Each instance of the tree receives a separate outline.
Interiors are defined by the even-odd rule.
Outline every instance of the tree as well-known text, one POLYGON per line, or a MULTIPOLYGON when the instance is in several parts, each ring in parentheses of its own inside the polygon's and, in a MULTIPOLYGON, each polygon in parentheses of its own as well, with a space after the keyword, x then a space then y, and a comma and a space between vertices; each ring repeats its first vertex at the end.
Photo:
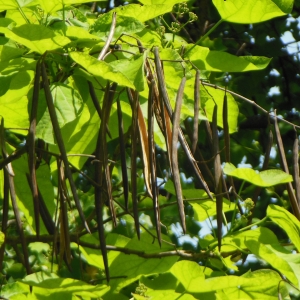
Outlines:
POLYGON ((282 56, 277 47, 280 41, 271 35, 283 33, 287 14, 297 12, 299 4, 292 1, 214 0, 212 6, 209 1, 182 3, 175 1, 139 1, 144 5, 130 4, 112 9, 107 1, 88 5, 81 1, 10 1, 0 5, 1 59, 0 65, 1 149, 0 195, 2 220, 0 258, 3 281, 1 296, 11 299, 77 298, 82 299, 162 299, 290 299, 297 296, 299 272, 300 192, 298 158, 298 109, 295 99, 300 90, 295 83, 300 59, 291 65, 292 55, 282 56), (267 96, 270 87, 280 83, 274 70, 281 68, 284 76, 280 96, 267 96), (262 40, 269 33, 269 40, 262 40), (271 61, 270 52, 276 57, 271 61))

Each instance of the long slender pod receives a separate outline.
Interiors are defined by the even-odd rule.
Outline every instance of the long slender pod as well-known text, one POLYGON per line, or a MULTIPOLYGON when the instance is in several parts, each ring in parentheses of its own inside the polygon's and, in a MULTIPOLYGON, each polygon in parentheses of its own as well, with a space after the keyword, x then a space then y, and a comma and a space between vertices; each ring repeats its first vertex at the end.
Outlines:
MULTIPOLYGON (((201 183, 204 189, 210 198, 213 200, 213 198, 210 191, 208 186, 204 179, 204 178, 194 158, 187 142, 181 129, 180 127, 179 129, 179 141, 191 164, 194 170, 197 177, 201 183)), ((154 47, 155 64, 156 68, 157 77, 159 88, 160 93, 165 105, 167 111, 170 118, 172 118, 173 113, 172 110, 169 100, 164 80, 162 71, 161 64, 157 47, 154 47)))
POLYGON ((194 92, 194 116, 193 127, 192 146, 192 153, 195 154, 196 149, 198 141, 198 133, 199 113, 199 108, 201 104, 200 101, 200 71, 198 70, 197 69, 195 77, 194 92))
POLYGON ((106 134, 106 130, 110 115, 110 113, 115 93, 117 87, 117 83, 113 83, 111 86, 108 82, 108 90, 107 97, 104 97, 103 106, 103 113, 102 120, 100 128, 101 142, 102 146, 101 151, 101 158, 103 166, 104 176, 104 182, 103 186, 105 186, 107 194, 108 201, 110 212, 111 213, 114 226, 116 226, 116 217, 114 208, 113 204, 111 179, 108 161, 107 147, 106 134))
POLYGON ((137 155, 137 151, 138 129, 138 103, 139 99, 138 92, 135 92, 133 96, 132 94, 132 90, 128 90, 128 94, 130 95, 131 93, 132 101, 132 123, 131 128, 132 126, 131 139, 131 188, 133 207, 133 213, 135 225, 136 230, 138 238, 140 238, 140 230, 138 210, 137 184, 137 161, 136 163, 137 155))
POLYGON ((184 206, 182 192, 180 178, 180 173, 178 163, 178 152, 177 148, 179 131, 180 123, 180 113, 182 104, 184 89, 186 81, 186 77, 183 77, 180 84, 177 94, 176 100, 175 109, 172 122, 173 123, 172 138, 171 160, 172 164, 173 177, 178 206, 183 232, 186 233, 185 214, 184 210, 184 206))
POLYGON ((58 169, 58 189, 60 205, 60 238, 61 242, 60 249, 61 253, 60 258, 65 258, 65 261, 67 266, 70 271, 71 269, 70 265, 71 263, 71 256, 70 241, 69 226, 67 210, 68 197, 67 196, 67 189, 65 183, 65 178, 64 169, 61 161, 59 160, 57 161, 58 169))
MULTIPOLYGON (((145 184, 148 193, 152 198, 151 185, 151 180, 149 161, 149 155, 148 138, 146 125, 141 107, 139 101, 136 108, 137 112, 137 124, 138 136, 141 148, 141 156, 143 163, 143 169, 145 184)), ((134 102, 132 92, 130 92, 130 89, 127 89, 127 93, 130 102, 132 106, 134 102)))
POLYGON ((124 194, 125 206, 126 210, 128 210, 128 200, 129 190, 128 179, 127 168, 126 159, 125 144, 124 137, 123 120, 122 111, 119 96, 117 99, 117 105, 118 121, 119 139, 120 151, 121 165, 123 184, 123 190, 124 194))
POLYGON ((161 247, 161 231, 160 216, 160 212, 158 200, 157 184, 156 167, 155 149, 154 140, 154 120, 153 101, 154 95, 155 81, 152 79, 149 91, 148 102, 148 135, 149 157, 149 162, 151 178, 151 185, 153 204, 154 214, 158 241, 161 247))
MULTIPOLYGON (((26 240, 24 235, 22 223, 16 195, 15 187, 14 182, 14 178, 13 180, 14 174, 13 169, 11 163, 10 163, 5 166, 4 171, 4 177, 6 177, 5 181, 8 186, 9 189, 12 206, 14 213, 16 221, 17 228, 19 233, 22 247, 23 251, 24 260, 24 264, 27 274, 31 274, 32 273, 29 262, 29 257, 26 240)), ((4 133, 5 131, 4 124, 4 120, 2 117, 0 125, 0 139, 2 156, 5 158, 8 156, 6 149, 5 142, 5 137, 4 133)), ((7 189, 5 192, 7 193, 7 189)), ((7 220, 6 223, 7 225, 7 220)))
POLYGON ((19 207, 18 207, 16 194, 13 176, 9 175, 8 176, 9 182, 9 186, 12 204, 12 206, 16 220, 16 222, 21 241, 22 248, 24 257, 24 263, 26 270, 27 274, 31 274, 32 273, 29 262, 29 256, 27 248, 27 245, 23 229, 20 213, 19 207))
POLYGON ((66 152, 62 136, 60 130, 58 121, 55 109, 51 92, 48 81, 45 64, 46 63, 42 62, 42 74, 45 96, 49 113, 51 120, 55 137, 60 151, 67 177, 69 181, 74 200, 81 219, 87 231, 90 232, 90 230, 85 218, 80 202, 72 175, 71 169, 70 169, 66 152))
POLYGON ((226 162, 230 162, 230 138, 229 133, 228 114, 228 104, 226 92, 225 91, 223 106, 223 110, 222 115, 223 113, 223 128, 224 132, 225 150, 225 158, 226 162))
POLYGON ((30 117, 30 122, 29 133, 27 138, 28 150, 28 161, 30 177, 30 185, 33 197, 34 215, 36 230, 36 234, 39 239, 40 232, 39 211, 39 207, 38 188, 36 176, 35 150, 35 137, 37 118, 38 103, 39 97, 40 85, 41 67, 41 63, 39 60, 36 65, 36 71, 35 75, 33 91, 32 102, 30 117))
MULTIPOLYGON (((267 145, 264 157, 264 161, 263 163, 262 170, 266 170, 268 167, 270 156, 273 144, 273 134, 271 128, 269 131, 267 145)), ((256 204, 258 197, 261 191, 261 187, 256 187, 255 191, 254 191, 252 199, 254 202, 256 204)))
MULTIPOLYGON (((230 156, 230 136, 229 132, 228 113, 228 102, 226 92, 225 90, 223 105, 223 109, 222 113, 223 121, 224 139, 225 145, 225 160, 226 162, 230 162, 231 161, 230 156)), ((233 179, 230 175, 229 177, 229 180, 231 187, 235 193, 235 188, 233 179)), ((223 183, 224 188, 228 195, 227 196, 229 200, 229 196, 227 188, 226 181, 224 177, 222 177, 223 183)), ((238 205, 240 209, 239 201, 238 204, 238 205)), ((242 212, 241 208, 240 211, 241 212, 242 212)))
POLYGON ((148 142, 148 135, 145 121, 140 104, 139 102, 137 107, 138 111, 138 131, 140 144, 142 149, 141 154, 143 162, 143 171, 145 180, 145 184, 149 195, 152 197, 151 179, 150 168, 149 158, 150 156, 148 142))
MULTIPOLYGON (((276 110, 274 113, 274 121, 275 131, 277 142, 278 149, 280 156, 283 168, 284 171, 289 174, 289 171, 287 162, 284 150, 284 148, 279 128, 277 119, 276 110)), ((300 211, 298 203, 291 183, 287 183, 287 189, 292 208, 294 214, 299 221, 300 219, 300 211)))
POLYGON ((212 127, 213 149, 214 161, 215 183, 216 202, 217 222, 217 227, 218 247, 220 252, 221 246, 223 219, 223 199, 221 194, 222 192, 222 173, 220 156, 219 151, 219 141, 217 125, 217 110, 218 108, 216 104, 214 107, 213 114, 212 127))
MULTIPOLYGON (((53 235, 55 231, 55 225, 49 212, 46 205, 41 193, 39 189, 38 191, 39 203, 39 209, 40 215, 47 230, 50 235, 53 235)), ((30 185, 30 176, 27 174, 26 173, 27 180, 30 185)))
MULTIPOLYGON (((5 237, 6 237, 8 219, 9 205, 9 177, 8 179, 9 174, 5 168, 3 172, 4 178, 3 191, 3 195, 2 214, 2 221, 1 230, 5 237)), ((0 269, 3 270, 3 265, 5 249, 5 238, 4 241, 0 248, 0 269)), ((2 139, 4 135, 0 134, 0 139, 2 139)), ((3 142, 1 141, 0 141, 1 144, 3 142)))
MULTIPOLYGON (((205 176, 207 179, 208 182, 209 178, 211 182, 214 182, 214 176, 211 171, 206 162, 199 148, 200 147, 196 147, 195 157, 197 160, 199 165, 203 166, 202 171, 203 169, 203 173, 205 173, 205 176)), ((193 136, 192 129, 187 119, 184 122, 186 132, 191 142, 193 138, 193 136)))
MULTIPOLYGON (((110 99, 110 84, 108 81, 107 83, 104 96, 103 105, 103 112, 102 119, 98 135, 97 144, 95 152, 95 157, 96 161, 95 166, 95 180, 97 184, 95 187, 95 206, 97 225, 98 229, 98 233, 105 271, 107 282, 109 282, 110 278, 105 237, 105 233, 103 219, 104 194, 103 187, 103 179, 106 180, 109 172, 106 171, 107 165, 107 153, 106 136, 105 132, 108 110, 110 111, 111 106, 109 102, 113 100, 110 99), (104 171, 104 177, 102 176, 104 171)), ((114 217, 112 214, 112 220, 114 217)))
POLYGON ((97 145, 95 153, 95 158, 99 163, 95 163, 95 180, 98 184, 95 187, 95 206, 97 225, 101 251, 104 264, 105 271, 107 282, 109 282, 110 278, 108 262, 106 245, 105 234, 103 219, 103 203, 102 186, 101 188, 102 182, 102 170, 101 161, 102 157, 98 154, 101 154, 101 131, 99 130, 97 145))
MULTIPOLYGON (((96 94, 92 83, 90 81, 86 81, 88 82, 89 90, 90 95, 93 103, 100 119, 101 121, 102 119, 102 110, 101 108, 96 94)), ((106 126, 107 134, 108 134, 110 138, 112 138, 107 123, 106 126)))
POLYGON ((299 142, 297 132, 295 128, 294 127, 295 138, 294 136, 293 153, 293 176, 296 194, 298 205, 299 207, 300 205, 300 187, 299 168, 299 142))

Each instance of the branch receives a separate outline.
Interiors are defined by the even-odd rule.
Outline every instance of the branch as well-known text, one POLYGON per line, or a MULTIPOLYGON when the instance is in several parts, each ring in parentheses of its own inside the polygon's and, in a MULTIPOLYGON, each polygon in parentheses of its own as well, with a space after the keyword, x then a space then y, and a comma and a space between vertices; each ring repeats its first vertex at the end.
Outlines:
MULTIPOLYGON (((196 260, 210 258, 218 258, 218 255, 211 251, 205 251, 195 252, 187 250, 177 250, 163 251, 155 253, 147 253, 144 251, 137 250, 121 247, 110 245, 106 245, 107 251, 115 251, 123 253, 129 255, 136 255, 143 258, 147 259, 154 258, 160 258, 172 256, 178 256, 183 258, 196 260)), ((38 241, 40 242, 44 242, 48 243, 53 242, 55 236, 51 235, 41 235, 38 240, 36 236, 26 236, 26 242, 30 243, 38 241)), ((99 244, 97 245, 81 241, 79 241, 77 235, 70 235, 70 241, 74 242, 81 246, 92 249, 97 249, 95 250, 101 249, 99 244)), ((10 237, 6 236, 6 244, 19 244, 19 237, 10 237)), ((227 256, 229 255, 227 252, 221 255, 227 256)), ((234 250, 236 251, 232 251, 232 254, 238 251, 234 250)))
MULTIPOLYGON (((241 95, 229 90, 218 86, 214 84, 208 83, 204 81, 201 81, 201 84, 207 86, 212 87, 216 89, 221 90, 239 98, 256 107, 264 113, 268 115, 270 115, 270 113, 271 112, 269 112, 259 105, 254 101, 247 98, 241 95)), ((271 115, 271 119, 273 119, 278 118, 276 119, 292 126, 293 127, 300 129, 300 125, 296 125, 282 118, 276 117, 278 116, 271 115)))

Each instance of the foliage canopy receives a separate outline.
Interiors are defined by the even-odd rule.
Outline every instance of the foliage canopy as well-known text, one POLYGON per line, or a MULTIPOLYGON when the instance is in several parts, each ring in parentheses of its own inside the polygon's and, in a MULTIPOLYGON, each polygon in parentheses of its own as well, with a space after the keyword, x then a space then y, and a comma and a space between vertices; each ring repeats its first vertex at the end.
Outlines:
POLYGON ((299 105, 295 100, 300 92, 294 80, 299 74, 299 56, 278 55, 278 47, 262 47, 268 42, 273 43, 272 31, 268 31, 268 26, 275 28, 299 10, 299 3, 289 0, 221 0, 181 3, 177 1, 144 0, 110 8, 110 0, 91 3, 80 0, 0 0, 0 99, 1 115, 0 138, 0 196, 2 224, 0 235, 0 259, 2 275, 1 297, 13 299, 199 299, 290 299, 297 296, 300 285, 300 189, 298 155, 299 105), (279 63, 282 69, 286 92, 271 98, 268 88, 280 84, 272 77, 279 63), (297 72, 288 72, 284 60, 293 59, 297 72), (264 72, 270 68, 274 71, 268 75, 264 72), (261 26, 266 26, 263 36, 261 26))

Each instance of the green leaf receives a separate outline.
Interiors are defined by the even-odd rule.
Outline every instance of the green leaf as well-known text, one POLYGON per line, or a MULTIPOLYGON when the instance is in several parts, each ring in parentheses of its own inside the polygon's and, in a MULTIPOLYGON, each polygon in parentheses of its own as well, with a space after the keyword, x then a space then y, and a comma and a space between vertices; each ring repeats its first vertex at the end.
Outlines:
POLYGON ((3 286, 2 287, 1 292, 1 296, 6 298, 9 299, 13 299, 13 296, 17 297, 15 299, 21 295, 27 293, 28 293, 28 285, 24 284, 20 282, 11 282, 13 283, 8 283, 3 286))
POLYGON ((0 48, 0 59, 1 63, 5 61, 8 61, 14 58, 17 58, 22 56, 23 53, 24 55, 25 50, 23 49, 11 47, 12 46, 1 45, 0 48))
MULTIPOLYGON (((211 87, 205 87, 205 88, 201 86, 201 101, 205 102, 205 108, 207 117, 209 121, 212 121, 212 117, 215 104, 215 102, 218 106, 217 125, 221 128, 223 128, 223 113, 224 93, 223 91, 215 89, 211 87)), ((238 127, 238 123, 239 109, 237 103, 232 95, 227 93, 228 113, 228 119, 229 133, 233 133, 237 131, 238 127)))
POLYGON ((294 274, 297 277, 298 281, 298 289, 300 285, 300 254, 298 253, 292 253, 289 251, 284 247, 279 244, 275 244, 277 245, 264 245, 267 247, 271 249, 273 253, 275 253, 278 258, 282 259, 288 263, 294 274))
MULTIPOLYGON (((178 280, 177 279, 174 275, 169 272, 165 273, 160 274, 154 278, 143 276, 140 278, 139 282, 147 286, 147 295, 149 295, 148 290, 159 290, 164 291, 162 290, 167 290, 172 291, 170 290, 175 290, 177 285, 178 280)), ((173 267, 177 264, 178 263, 176 263, 173 267)))
MULTIPOLYGON (((61 128, 66 124, 74 120, 78 119, 83 109, 83 102, 79 93, 74 89, 68 85, 59 83, 55 83, 50 87, 51 91, 58 121, 61 128)), ((47 109, 46 101, 43 89, 40 93, 38 111, 38 122, 36 130, 36 136, 42 139, 44 139, 47 143, 54 144, 54 140, 53 131, 52 125, 49 113, 47 109)))
MULTIPOLYGON (((34 211, 32 196, 32 193, 27 180, 26 174, 29 174, 28 165, 28 159, 27 155, 23 155, 17 160, 13 161, 12 165, 15 174, 14 179, 15 188, 18 202, 19 209, 24 215, 28 224, 33 232, 35 232, 34 211)), ((54 195, 53 186, 51 182, 50 170, 48 165, 45 164, 40 166, 37 170, 37 182, 45 203, 49 212, 52 217, 55 211, 56 207, 54 200, 54 195)), ((44 225, 41 221, 41 234, 44 234, 48 233, 44 225)))
MULTIPOLYGON (((151 299, 157 299, 172 300, 176 299, 185 300, 189 300, 198 299, 189 294, 183 293, 178 293, 173 290, 168 290, 164 289, 166 290, 162 290, 156 291, 157 290, 151 291, 146 293, 147 297, 148 298, 143 298, 146 300, 150 298, 151 299)), ((137 297, 136 299, 138 299, 137 297)))
POLYGON ((5 236, 0 230, 0 247, 4 242, 5 236))
POLYGON ((0 64, 0 71, 2 75, 13 74, 11 73, 25 71, 30 70, 35 71, 36 62, 37 61, 33 59, 20 57, 21 58, 14 58, 8 61, 1 61, 0 64))
POLYGON ((93 75, 98 76, 106 80, 109 80, 113 82, 117 82, 118 84, 122 86, 126 86, 134 89, 134 83, 129 80, 124 74, 117 70, 112 66, 104 61, 100 61, 93 57, 87 54, 78 52, 71 52, 70 55, 73 60, 84 68, 93 75))
MULTIPOLYGON (((273 249, 272 245, 265 245, 255 240, 251 239, 247 239, 245 242, 246 245, 251 252, 257 256, 263 259, 282 274, 286 276, 295 286, 298 286, 298 281, 290 265, 282 258, 277 255, 276 251, 273 251, 273 249)), ((292 255, 294 254, 289 254, 292 255)))
POLYGON ((291 12, 293 5, 294 0, 262 0, 264 1, 256 0, 229 0, 225 1, 221 0, 213 0, 213 3, 216 7, 218 11, 221 16, 222 20, 230 22, 235 23, 249 24, 262 22, 276 17, 282 16, 291 12))
POLYGON ((38 0, 43 10, 47 13, 52 13, 59 10, 64 8, 66 6, 74 4, 78 4, 90 2, 89 0, 50 0, 52 1, 44 0, 38 0))
POLYGON ((300 250, 300 242, 299 238, 300 234, 300 223, 295 216, 290 213, 285 209, 281 207, 276 205, 270 204, 268 207, 267 212, 267 216, 276 224, 280 227, 286 232, 290 239, 297 249, 299 252, 300 250))
POLYGON ((158 4, 173 5, 173 6, 177 3, 182 3, 182 1, 180 0, 140 0, 139 2, 145 5, 156 5, 158 4))
MULTIPOLYGON (((195 215, 196 216, 194 216, 197 221, 203 221, 207 219, 209 217, 215 216, 216 214, 216 202, 211 200, 203 200, 199 199, 199 202, 189 202, 189 204, 193 207, 195 215)), ((202 198, 204 199, 208 197, 206 192, 204 190, 198 189, 183 189, 182 192, 184 199, 188 201, 190 199, 192 199, 196 200, 198 198, 202 198)), ((224 198, 223 201, 223 210, 224 212, 231 211, 235 209, 234 204, 224 198)), ((164 189, 170 193, 174 195, 176 195, 173 183, 170 179, 164 186, 164 189)))
MULTIPOLYGON (((271 60, 270 58, 264 57, 260 57, 253 56, 249 58, 249 56, 237 56, 224 52, 219 51, 209 50, 209 48, 196 45, 192 50, 188 52, 186 57, 200 70, 205 70, 217 72, 242 72, 259 70, 263 69, 267 67, 271 60)), ((186 48, 188 50, 192 45, 186 48)), ((221 1, 227 4, 227 2, 221 1)))
POLYGON ((165 3, 161 4, 147 5, 142 6, 137 4, 131 4, 117 8, 113 10, 117 13, 117 16, 124 16, 131 17, 140 21, 141 22, 145 22, 152 19, 164 14, 172 11, 173 5, 173 3, 168 3, 168 1, 165 5, 165 3))
MULTIPOLYGON (((143 275, 146 275, 162 273, 168 271, 178 259, 178 257, 144 258, 133 254, 128 256, 127 254, 114 251, 110 251, 108 254, 108 258, 110 267, 110 277, 120 277, 123 279, 117 279, 111 282, 111 285, 115 288, 115 292, 135 281, 143 275)), ((153 238, 147 233, 141 235, 141 240, 139 240, 135 237, 131 239, 131 240, 123 236, 114 234, 109 234, 106 241, 108 245, 112 245, 122 247, 147 253, 154 253, 171 250, 174 248, 170 245, 163 242, 161 249, 157 242, 153 243, 153 238)), ((103 269, 102 257, 100 251, 87 248, 80 247, 83 254, 89 263, 103 269)), ((92 237, 90 235, 80 238, 84 241, 95 244, 99 244, 98 238, 96 236, 92 237)), ((164 235, 163 239, 168 240, 168 238, 164 235)))
MULTIPOLYGON (((61 131, 65 145, 66 151, 68 153, 77 154, 75 153, 86 154, 91 154, 95 150, 97 139, 98 132, 100 125, 100 120, 93 103, 89 95, 87 83, 86 79, 81 76, 74 76, 68 80, 72 81, 74 80, 72 87, 80 93, 81 97, 84 101, 83 109, 80 115, 72 121, 68 123, 60 129, 61 131)), ((88 158, 84 156, 69 156, 68 159, 75 167, 81 169, 84 164, 88 158)), ((59 149, 56 145, 51 144, 49 150, 55 153, 60 153, 59 149)))
POLYGON ((8 10, 13 9, 18 9, 21 7, 23 7, 35 4, 36 2, 36 0, 0 0, 0 11, 8 10))
MULTIPOLYGON (((128 35, 142 31, 145 27, 145 25, 141 22, 134 18, 130 16, 126 16, 118 15, 117 13, 117 19, 116 26, 114 34, 114 37, 117 38, 123 34, 130 34, 128 35)), ((104 40, 106 40, 107 37, 109 33, 112 21, 112 12, 104 14, 103 15, 99 17, 90 29, 90 32, 96 35, 104 40)))
MULTIPOLYGON (((111 276, 122 276, 126 275, 128 277, 124 279, 119 283, 118 288, 125 286, 139 278, 141 275, 152 274, 156 274, 160 273, 165 272, 170 269, 173 264, 178 260, 178 257, 165 257, 157 259, 155 258, 147 258, 147 259, 134 255, 129 256, 121 252, 112 262, 110 266, 111 276)), ((171 250, 172 246, 163 243, 161 249, 157 242, 153 243, 153 238, 148 234, 146 233, 141 235, 141 239, 140 241, 136 238, 131 239, 129 243, 126 246, 126 248, 131 249, 138 250, 142 251, 146 253, 155 253, 158 251, 162 251, 171 250)), ((164 239, 167 237, 163 237, 164 239)))
MULTIPOLYGON (((202 221, 206 220, 207 218, 215 216, 217 214, 216 209, 216 202, 210 200, 206 200, 202 201, 202 200, 198 203, 190 202, 190 205, 193 207, 195 215, 194 216, 196 220, 201 222, 202 221)), ((223 210, 224 214, 226 212, 235 210, 235 208, 234 204, 230 202, 230 201, 224 198, 223 199, 223 210)))
POLYGON ((25 46, 31 50, 43 54, 46 50, 51 51, 65 46, 71 42, 67 37, 55 34, 55 32, 48 28, 42 25, 32 24, 25 24, 17 27, 15 27, 11 30, 5 27, 0 26, 0 32, 5 34, 6 37, 11 39, 20 44, 25 46))
POLYGON ((110 63, 110 64, 114 69, 119 71, 123 73, 128 79, 128 80, 134 84, 136 90, 139 91, 143 91, 144 89, 144 61, 146 56, 146 52, 145 54, 137 55, 133 57, 130 59, 117 60, 110 63))
POLYGON ((216 299, 247 299, 278 300, 278 283, 282 280, 280 276, 277 272, 270 270, 261 270, 253 272, 249 272, 241 276, 234 276, 230 275, 228 276, 216 277, 207 279, 193 289, 189 289, 186 291, 199 296, 200 298, 202 293, 215 292, 221 296, 216 299), (223 298, 225 294, 228 298, 223 298))
POLYGON ((231 234, 224 237, 222 243, 222 252, 228 252, 232 251, 237 250, 237 247, 241 249, 247 249, 247 246, 245 242, 248 240, 253 240, 261 244, 277 244, 278 240, 276 236, 270 229, 263 227, 258 227, 258 228, 251 230, 247 230, 231 234))
POLYGON ((89 297, 96 298, 102 296, 111 288, 103 284, 101 285, 90 285, 82 281, 69 278, 50 278, 45 275, 46 279, 42 280, 34 274, 25 277, 21 282, 33 287, 33 290, 36 295, 39 295, 39 299, 45 299, 49 297, 57 299, 69 299, 70 295, 75 295, 85 297, 89 297))
POLYGON ((255 170, 248 168, 236 168, 232 163, 226 163, 223 169, 224 174, 238 178, 249 182, 257 186, 264 187, 268 187, 293 181, 292 176, 286 173, 281 170, 276 169, 272 169, 260 172, 256 172, 255 170))
POLYGON ((73 45, 75 41, 76 43, 83 42, 91 42, 96 43, 100 41, 99 37, 93 34, 89 33, 87 29, 77 26, 68 26, 62 22, 55 22, 51 27, 52 30, 60 35, 63 35, 67 37, 72 41, 73 41, 72 45, 73 45))
POLYGON ((170 271, 179 281, 187 291, 192 291, 197 290, 198 286, 203 284, 205 279, 204 269, 205 267, 200 266, 198 263, 190 261, 180 261, 173 265, 173 266, 170 271))
POLYGON ((34 75, 34 71, 21 71, 12 78, 8 91, 4 95, 0 97, 1 114, 5 119, 5 127, 10 128, 28 128, 29 124, 29 118, 27 108, 28 104, 28 100, 27 95, 29 91, 32 86, 34 75))

